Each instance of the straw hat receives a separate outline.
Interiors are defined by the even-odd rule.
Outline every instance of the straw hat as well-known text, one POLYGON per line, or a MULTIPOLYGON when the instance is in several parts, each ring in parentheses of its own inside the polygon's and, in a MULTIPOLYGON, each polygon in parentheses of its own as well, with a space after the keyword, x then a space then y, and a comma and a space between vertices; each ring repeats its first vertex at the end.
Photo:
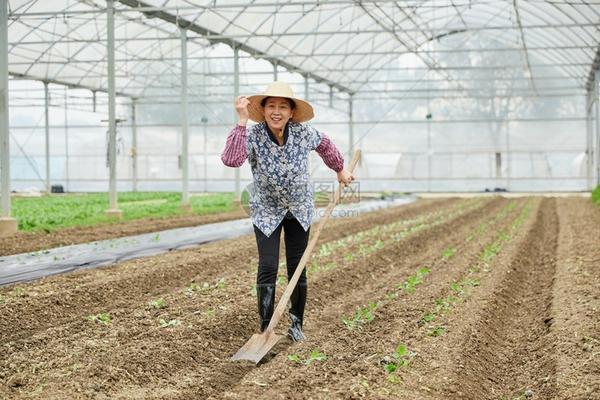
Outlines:
POLYGON ((292 99, 295 103, 295 107, 291 121, 299 123, 307 121, 314 117, 314 112, 312 106, 308 102, 294 96, 292 89, 288 83, 280 81, 275 81, 269 85, 264 93, 247 97, 249 101, 248 109, 250 119, 256 122, 262 122, 265 120, 261 104, 262 100, 268 97, 282 97, 292 99))

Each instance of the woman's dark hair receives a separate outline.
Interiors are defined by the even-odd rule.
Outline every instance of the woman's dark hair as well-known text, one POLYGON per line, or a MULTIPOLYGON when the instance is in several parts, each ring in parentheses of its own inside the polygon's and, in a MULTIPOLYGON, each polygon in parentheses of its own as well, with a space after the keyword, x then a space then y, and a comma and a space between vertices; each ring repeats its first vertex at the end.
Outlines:
MULTIPOLYGON (((289 104, 292 110, 296 107, 295 103, 292 99, 284 97, 284 98, 289 104)), ((263 108, 264 108, 268 99, 272 97, 265 97, 260 103, 263 108)))

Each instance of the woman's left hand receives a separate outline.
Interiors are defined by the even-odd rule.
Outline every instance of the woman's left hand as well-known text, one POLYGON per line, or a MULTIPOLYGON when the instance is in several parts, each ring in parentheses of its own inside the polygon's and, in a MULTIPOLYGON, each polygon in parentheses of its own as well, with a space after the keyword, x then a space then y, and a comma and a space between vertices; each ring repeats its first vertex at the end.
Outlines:
POLYGON ((343 183, 341 184, 347 185, 355 179, 353 175, 348 171, 345 168, 338 172, 337 173, 337 178, 338 182, 343 183))

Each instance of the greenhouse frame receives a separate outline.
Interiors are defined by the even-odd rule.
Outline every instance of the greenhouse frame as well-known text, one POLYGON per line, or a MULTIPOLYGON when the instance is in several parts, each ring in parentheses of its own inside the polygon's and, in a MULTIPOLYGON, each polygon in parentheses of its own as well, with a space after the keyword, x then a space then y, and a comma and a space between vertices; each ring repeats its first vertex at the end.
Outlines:
MULTIPOLYGON (((316 106, 315 127, 329 134, 348 157, 356 147, 362 149, 360 188, 365 191, 444 192, 471 191, 584 191, 598 185, 600 174, 600 127, 598 91, 600 76, 600 5, 592 1, 479 1, 473 0, 409 1, 285 1, 69 0, 54 2, 35 0, 2 0, 0 19, 0 110, 2 217, 11 218, 10 190, 50 190, 53 184, 62 185, 66 191, 110 191, 110 209, 118 213, 117 190, 181 190, 184 206, 191 192, 235 191, 237 197, 251 178, 249 166, 234 170, 223 166, 219 158, 227 133, 236 122, 233 100, 239 94, 260 93, 272 80, 284 80, 316 106)), ((331 174, 323 164, 312 160, 313 178, 330 180, 331 174)))

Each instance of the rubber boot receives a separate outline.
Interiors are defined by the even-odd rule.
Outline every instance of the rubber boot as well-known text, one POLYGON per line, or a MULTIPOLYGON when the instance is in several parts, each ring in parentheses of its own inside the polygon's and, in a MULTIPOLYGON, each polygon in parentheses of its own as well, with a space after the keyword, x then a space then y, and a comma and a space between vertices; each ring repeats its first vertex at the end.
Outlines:
POLYGON ((291 325, 287 333, 294 342, 298 342, 306 339, 306 338, 302 330, 303 322, 303 318, 307 295, 307 286, 299 284, 293 291, 290 299, 291 303, 291 306, 289 310, 289 316, 291 321, 291 325))
POLYGON ((268 326, 274 311, 275 291, 275 284, 258 284, 256 288, 257 289, 258 309, 260 320, 260 332, 263 332, 268 326))

